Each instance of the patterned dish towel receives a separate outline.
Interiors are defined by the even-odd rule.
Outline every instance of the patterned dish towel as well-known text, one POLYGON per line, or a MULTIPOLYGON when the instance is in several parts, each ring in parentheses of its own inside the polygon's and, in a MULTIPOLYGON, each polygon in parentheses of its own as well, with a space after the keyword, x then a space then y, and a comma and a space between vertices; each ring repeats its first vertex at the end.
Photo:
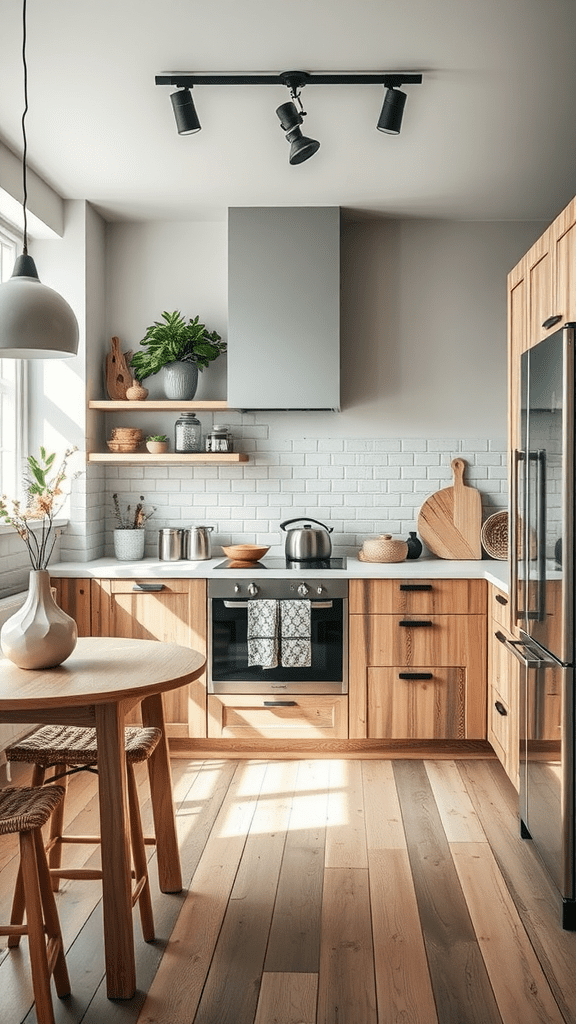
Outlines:
POLYGON ((278 664, 278 621, 279 615, 278 600, 253 600, 248 602, 247 630, 248 650, 248 665, 266 668, 275 668, 278 664))
POLYGON ((280 639, 281 663, 283 667, 311 667, 311 605, 309 600, 284 600, 280 602, 281 612, 281 635, 280 639))

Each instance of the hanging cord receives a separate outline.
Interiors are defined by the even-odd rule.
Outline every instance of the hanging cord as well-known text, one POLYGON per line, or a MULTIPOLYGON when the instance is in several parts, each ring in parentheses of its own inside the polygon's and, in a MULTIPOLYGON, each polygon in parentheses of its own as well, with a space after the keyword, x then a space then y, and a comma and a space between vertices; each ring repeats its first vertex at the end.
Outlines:
POLYGON ((23 194, 23 215, 24 219, 23 234, 23 254, 27 256, 28 250, 27 225, 27 139, 25 121, 28 110, 28 73, 26 57, 26 16, 27 0, 23 0, 23 31, 22 54, 24 85, 24 108, 21 121, 23 142, 23 159, 22 172, 23 194))

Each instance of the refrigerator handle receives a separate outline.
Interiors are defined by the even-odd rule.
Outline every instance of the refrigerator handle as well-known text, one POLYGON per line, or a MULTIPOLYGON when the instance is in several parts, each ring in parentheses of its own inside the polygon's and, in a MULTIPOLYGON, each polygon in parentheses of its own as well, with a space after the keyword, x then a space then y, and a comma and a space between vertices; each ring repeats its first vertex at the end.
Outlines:
POLYGON ((536 523, 537 569, 537 583, 536 606, 534 617, 537 621, 543 621, 546 613, 546 449, 541 449, 536 452, 537 519, 536 523))
POLYGON ((510 544, 511 588, 511 626, 517 625, 525 612, 519 608, 518 595, 519 584, 518 571, 518 553, 519 539, 518 518, 519 514, 518 501, 518 490, 519 466, 525 459, 525 452, 515 449, 512 453, 511 482, 510 544))
POLYGON ((537 658, 526 653, 526 649, 521 641, 509 640, 502 632, 498 631, 494 634, 499 642, 523 665, 529 669, 536 669, 541 667, 544 663, 543 659, 537 658))

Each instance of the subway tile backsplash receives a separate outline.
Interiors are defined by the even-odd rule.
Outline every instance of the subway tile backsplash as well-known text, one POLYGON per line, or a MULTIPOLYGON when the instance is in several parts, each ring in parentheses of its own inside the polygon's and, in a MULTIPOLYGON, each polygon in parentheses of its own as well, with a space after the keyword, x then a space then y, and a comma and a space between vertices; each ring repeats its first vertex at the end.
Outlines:
POLYGON ((157 555, 157 531, 166 526, 214 525, 212 537, 215 555, 221 545, 242 541, 271 545, 271 554, 282 554, 285 539, 279 523, 296 517, 312 517, 333 527, 333 548, 351 554, 358 550, 366 536, 387 532, 403 537, 416 528, 417 513, 428 494, 452 484, 451 460, 458 455, 468 463, 465 481, 481 491, 484 517, 507 507, 507 454, 505 438, 471 439, 312 438, 274 439, 267 425, 234 423, 235 447, 249 454, 250 462, 239 465, 155 466, 106 466, 93 491, 100 496, 104 488, 106 496, 103 555, 111 555, 114 521, 111 511, 111 495, 118 491, 123 501, 136 500, 141 493, 157 510, 147 526, 146 555, 157 555))

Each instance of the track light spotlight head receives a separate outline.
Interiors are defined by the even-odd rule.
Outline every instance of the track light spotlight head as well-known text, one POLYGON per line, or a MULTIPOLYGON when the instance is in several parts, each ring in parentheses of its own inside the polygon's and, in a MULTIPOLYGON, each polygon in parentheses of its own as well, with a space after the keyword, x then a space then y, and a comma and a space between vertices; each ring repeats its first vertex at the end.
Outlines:
POLYGON ((283 130, 286 134, 287 141, 291 144, 289 160, 290 164, 297 164, 303 162, 316 153, 320 146, 319 142, 303 136, 299 126, 303 123, 303 118, 293 102, 289 101, 277 108, 276 112, 283 130))
POLYGON ((179 135, 187 135, 197 132, 201 129, 201 125, 199 121, 191 94, 190 88, 183 88, 171 94, 170 98, 172 103, 175 118, 179 135))
POLYGON ((377 125, 378 130, 388 134, 396 135, 400 133, 404 108, 407 98, 406 94, 395 88, 391 87, 387 89, 379 119, 377 125))
POLYGON ((303 162, 315 154, 320 147, 320 143, 316 140, 303 136, 299 127, 295 127, 290 131, 286 133, 286 138, 291 144, 290 149, 289 162, 291 165, 303 162))

